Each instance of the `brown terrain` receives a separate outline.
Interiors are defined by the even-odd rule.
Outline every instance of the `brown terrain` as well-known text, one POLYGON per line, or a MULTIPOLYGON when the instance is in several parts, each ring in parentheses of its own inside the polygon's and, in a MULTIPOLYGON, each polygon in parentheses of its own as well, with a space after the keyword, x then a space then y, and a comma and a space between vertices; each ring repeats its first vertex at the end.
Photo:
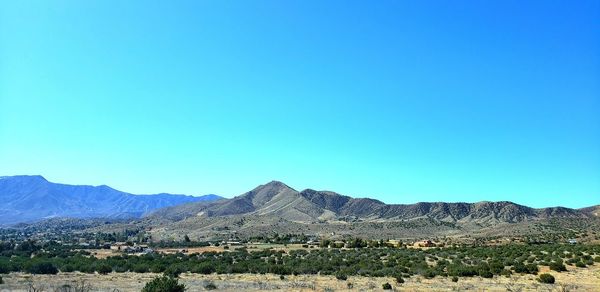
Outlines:
POLYGON ((360 236, 371 239, 398 239, 402 240, 432 238, 504 238, 534 236, 553 241, 562 241, 569 237, 578 237, 582 241, 599 240, 600 220, 598 216, 598 206, 580 209, 557 207, 536 209, 509 202, 446 203, 387 204, 370 198, 354 198, 327 191, 304 190, 297 191, 281 182, 273 181, 234 198, 207 202, 196 202, 160 209, 139 220, 127 223, 120 222, 91 228, 87 231, 116 232, 125 229, 142 229, 155 241, 181 241, 185 235, 196 241, 219 240, 234 238, 244 238, 275 233, 284 234, 301 234, 337 238, 348 236, 360 236))
MULTIPOLYGON (((468 278, 460 278, 458 282, 452 282, 450 278, 438 277, 429 280, 419 276, 407 278, 403 284, 397 284, 393 278, 378 278, 354 276, 349 276, 346 281, 338 280, 333 276, 300 275, 296 276, 290 275, 281 280, 278 275, 267 274, 263 275, 258 274, 203 275, 187 273, 180 275, 180 282, 185 284, 189 291, 206 291, 205 287, 208 283, 212 283, 221 291, 254 291, 275 290, 298 291, 359 291, 382 290, 382 283, 390 283, 396 291, 600 291, 600 266, 596 265, 588 268, 573 268, 569 267, 569 271, 558 273, 551 271, 546 267, 541 267, 540 272, 549 273, 556 277, 556 283, 551 285, 538 283, 535 275, 527 275, 495 276, 492 280, 478 277, 468 278)), ((75 272, 56 275, 34 275, 19 273, 14 273, 4 276, 5 283, 2 287, 3 291, 31 291, 32 287, 46 291, 54 291, 64 285, 69 285, 73 287, 86 283, 90 285, 91 291, 116 291, 127 292, 140 291, 146 283, 158 275, 149 273, 142 274, 136 273, 111 273, 107 275, 86 274, 75 272)))

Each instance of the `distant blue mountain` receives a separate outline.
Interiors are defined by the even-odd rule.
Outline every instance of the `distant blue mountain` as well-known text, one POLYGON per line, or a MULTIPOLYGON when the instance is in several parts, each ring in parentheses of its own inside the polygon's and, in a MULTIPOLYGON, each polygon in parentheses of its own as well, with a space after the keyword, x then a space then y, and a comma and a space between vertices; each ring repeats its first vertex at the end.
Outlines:
POLYGON ((116 190, 105 185, 97 186, 59 184, 50 182, 41 176, 5 176, 0 178, 0 225, 5 225, 23 222, 29 222, 56 217, 93 218, 138 218, 157 209, 191 202, 217 200, 223 199, 218 195, 192 196, 168 194, 164 193, 153 195, 136 195, 116 190))

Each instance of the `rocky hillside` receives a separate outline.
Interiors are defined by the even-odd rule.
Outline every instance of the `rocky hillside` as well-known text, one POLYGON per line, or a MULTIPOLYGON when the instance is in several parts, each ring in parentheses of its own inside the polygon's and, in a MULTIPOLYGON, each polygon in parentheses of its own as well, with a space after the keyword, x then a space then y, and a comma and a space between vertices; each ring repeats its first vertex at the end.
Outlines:
POLYGON ((553 218, 586 218, 591 215, 584 211, 560 207, 536 209, 509 202, 445 203, 441 202, 409 204, 386 204, 377 200, 365 198, 354 198, 327 191, 318 191, 309 189, 298 192, 281 182, 273 181, 234 198, 215 202, 186 204, 157 211, 149 217, 154 218, 165 218, 176 221, 192 217, 206 218, 228 216, 248 215, 261 216, 271 216, 293 222, 305 223, 326 222, 333 222, 351 219, 366 221, 398 221, 422 218, 429 218, 444 222, 488 224, 503 223, 515 223, 540 219, 553 218))
POLYGON ((600 205, 596 205, 594 206, 578 209, 581 211, 591 216, 596 217, 600 217, 600 205))
POLYGON ((180 204, 201 201, 211 201, 220 199, 220 196, 210 195, 197 197, 191 196, 166 194, 148 195, 135 195, 119 191, 106 186, 92 186, 59 184, 50 182, 41 176, 9 176, 0 178, 0 225, 12 224, 22 222, 30 222, 48 218, 61 217, 86 218, 102 217, 109 218, 137 218, 157 209, 180 204))

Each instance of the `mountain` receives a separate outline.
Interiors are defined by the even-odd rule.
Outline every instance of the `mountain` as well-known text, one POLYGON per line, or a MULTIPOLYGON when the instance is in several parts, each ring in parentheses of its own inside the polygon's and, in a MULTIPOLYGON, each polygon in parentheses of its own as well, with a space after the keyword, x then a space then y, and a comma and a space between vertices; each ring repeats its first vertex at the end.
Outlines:
POLYGON ((209 195, 196 197, 192 196, 168 194, 164 193, 153 195, 135 195, 113 189, 105 185, 97 186, 59 184, 50 182, 41 176, 5 176, 0 178, 0 225, 12 224, 22 222, 30 222, 48 218, 61 217, 88 218, 102 217, 109 218, 138 218, 157 209, 186 203, 202 201, 215 201, 223 198, 215 195, 209 195))
POLYGON ((594 205, 596 206, 592 206, 584 208, 578 209, 581 211, 592 216, 596 217, 600 217, 600 205, 594 205))
POLYGON ((215 202, 186 204, 169 208, 152 213, 150 217, 168 218, 175 221, 196 216, 205 218, 215 217, 249 215, 262 216, 272 216, 293 222, 303 223, 320 222, 334 222, 345 221, 351 218, 367 221, 400 221, 421 218, 433 219, 441 222, 486 224, 507 223, 515 223, 540 219, 553 218, 589 218, 590 214, 581 210, 558 207, 536 209, 506 201, 496 202, 459 203, 427 202, 412 204, 387 204, 374 199, 364 198, 354 198, 329 191, 319 191, 308 189, 299 192, 278 181, 272 181, 234 198, 215 202))

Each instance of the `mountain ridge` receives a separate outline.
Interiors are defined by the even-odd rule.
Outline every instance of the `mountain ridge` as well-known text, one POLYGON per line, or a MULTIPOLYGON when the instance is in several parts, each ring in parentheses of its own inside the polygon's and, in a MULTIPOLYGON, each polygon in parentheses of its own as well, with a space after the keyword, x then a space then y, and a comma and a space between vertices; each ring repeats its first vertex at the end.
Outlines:
POLYGON ((265 216, 273 216, 294 222, 305 223, 328 221, 334 222, 350 218, 367 221, 396 221, 409 220, 417 218, 429 218, 440 221, 449 222, 487 224, 506 223, 515 223, 555 217, 568 218, 589 218, 591 212, 563 207, 534 208, 507 201, 482 201, 473 203, 459 202, 422 202, 411 204, 387 204, 379 200, 368 198, 355 198, 330 191, 320 191, 309 189, 298 191, 279 181, 274 180, 233 198, 194 206, 185 204, 154 212, 148 215, 155 218, 162 216, 167 218, 172 214, 179 214, 178 220, 197 216, 205 217, 242 216, 250 215, 265 216))
POLYGON ((0 176, 0 225, 14 224, 21 222, 31 222, 49 218, 62 217, 85 218, 138 218, 160 208, 197 201, 216 200, 222 198, 215 195, 208 195, 199 197, 162 193, 154 195, 148 194, 137 195, 116 190, 106 185, 93 186, 87 185, 72 185, 50 182, 40 175, 0 176))

